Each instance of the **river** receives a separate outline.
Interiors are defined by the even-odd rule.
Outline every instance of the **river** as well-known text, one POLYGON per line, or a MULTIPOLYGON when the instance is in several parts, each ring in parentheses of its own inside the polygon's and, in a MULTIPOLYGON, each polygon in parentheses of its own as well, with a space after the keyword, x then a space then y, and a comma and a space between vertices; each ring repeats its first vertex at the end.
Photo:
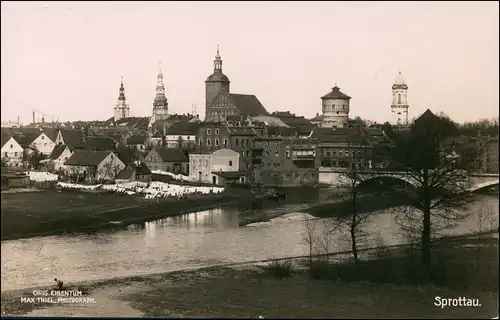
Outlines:
MULTIPOLYGON (((258 223, 243 227, 238 226, 239 213, 237 208, 226 208, 193 213, 130 226, 124 230, 100 232, 93 234, 77 234, 2 241, 1 246, 1 267, 2 291, 53 284, 53 279, 57 277, 68 283, 140 275, 235 262, 242 262, 304 255, 308 253, 308 248, 304 239, 305 231, 304 214, 298 212, 289 214, 266 223, 258 223)), ((373 236, 379 233, 387 245, 397 244, 403 242, 399 226, 389 211, 371 213, 367 229, 373 236)), ((498 196, 478 195, 478 200, 468 209, 472 214, 478 211, 485 205, 493 209, 498 223, 498 196)), ((473 215, 456 226, 445 230, 445 234, 455 234, 468 233, 477 229, 477 216, 473 215)), ((336 238, 334 252, 348 249, 348 243, 336 238)), ((319 226, 321 220, 313 220, 319 226)))

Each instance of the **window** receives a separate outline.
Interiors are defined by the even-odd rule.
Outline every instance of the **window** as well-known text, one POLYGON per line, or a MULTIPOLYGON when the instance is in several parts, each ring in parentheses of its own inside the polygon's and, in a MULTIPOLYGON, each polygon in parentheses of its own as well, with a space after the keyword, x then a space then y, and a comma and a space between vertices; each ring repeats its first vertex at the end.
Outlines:
POLYGON ((219 128, 215 129, 215 135, 219 135, 219 129, 217 129, 219 128))
POLYGON ((250 152, 248 149, 246 152, 246 156, 250 156, 250 152))
POLYGON ((229 166, 232 166, 232 162, 233 161, 229 160, 229 166))
POLYGON ((210 129, 206 129, 208 130, 206 131, 207 135, 211 135, 211 130, 210 129))
POLYGON ((278 146, 278 142, 276 140, 275 144, 277 148, 278 146))
POLYGON ((269 157, 269 151, 266 151, 265 153, 266 157, 269 157))
POLYGON ((228 145, 228 141, 227 138, 224 138, 223 142, 224 146, 227 146, 228 145))
POLYGON ((269 146, 269 141, 266 141, 266 146, 269 146))
POLYGON ((326 154, 327 157, 330 157, 330 151, 327 151, 326 154))
POLYGON ((215 140, 215 145, 218 146, 219 146, 219 140, 217 137, 215 140))
POLYGON ((17 157, 17 152, 14 152, 14 156, 17 157))
POLYGON ((398 104, 401 104, 401 95, 402 94, 398 93, 398 104))
POLYGON ((279 152, 277 151, 275 151, 275 156, 278 157, 279 156, 279 152))
POLYGON ((44 140, 44 136, 42 134, 41 139, 44 140))
POLYGON ((286 159, 290 159, 290 152, 288 151, 286 151, 286 159))
POLYGON ((235 146, 238 146, 239 144, 239 139, 235 139, 235 146))
POLYGON ((211 139, 209 138, 207 138, 207 146, 211 146, 211 139))
POLYGON ((13 144, 10 144, 10 148, 13 148, 13 144))
POLYGON ((48 146, 47 145, 47 143, 44 143, 44 147, 48 146))
POLYGON ((200 146, 204 144, 203 143, 202 139, 199 139, 199 144, 200 146))

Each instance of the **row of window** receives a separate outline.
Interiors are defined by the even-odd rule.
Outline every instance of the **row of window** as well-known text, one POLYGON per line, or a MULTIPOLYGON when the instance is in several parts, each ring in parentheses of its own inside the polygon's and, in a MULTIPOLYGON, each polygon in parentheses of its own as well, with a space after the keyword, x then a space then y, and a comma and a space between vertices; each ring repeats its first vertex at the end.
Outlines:
MULTIPOLYGON (((215 135, 219 135, 220 131, 217 127, 215 130, 215 135)), ((206 132, 208 134, 206 135, 211 135, 211 130, 209 127, 206 132)))
MULTIPOLYGON (((354 152, 355 151, 349 152, 349 150, 338 150, 338 156, 342 156, 349 157, 350 155, 353 156, 362 157, 362 151, 358 151, 354 152)), ((337 150, 330 151, 328 150, 323 150, 323 155, 327 157, 333 156, 337 156, 337 150)))

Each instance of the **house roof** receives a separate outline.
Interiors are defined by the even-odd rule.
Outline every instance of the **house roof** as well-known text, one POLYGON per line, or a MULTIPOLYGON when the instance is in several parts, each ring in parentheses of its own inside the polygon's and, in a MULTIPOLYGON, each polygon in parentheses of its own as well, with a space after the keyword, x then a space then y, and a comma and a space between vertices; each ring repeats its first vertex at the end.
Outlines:
POLYGON ((341 92, 339 87, 335 86, 332 89, 332 91, 322 97, 321 99, 334 99, 349 100, 352 98, 341 92))
POLYGON ((311 138, 316 139, 321 143, 333 143, 350 144, 356 146, 365 146, 370 145, 365 135, 357 128, 315 128, 311 133, 311 138))
POLYGON ((315 117, 311 118, 310 121, 323 121, 324 117, 322 114, 317 113, 315 117))
POLYGON ((245 127, 233 126, 229 127, 229 125, 227 128, 230 135, 233 136, 255 136, 256 134, 256 132, 253 127, 245 127))
POLYGON ((181 149, 179 148, 155 148, 155 150, 161 158, 163 162, 188 162, 188 160, 181 149))
POLYGON ((128 164, 123 170, 119 172, 116 178, 119 179, 129 179, 132 175, 135 172, 137 176, 138 175, 146 175, 151 174, 150 170, 144 162, 140 162, 138 166, 135 162, 131 162, 133 163, 128 164))
POLYGON ((365 134, 365 135, 372 144, 391 144, 394 142, 379 128, 362 128, 362 129, 365 134))
POLYGON ((243 94, 237 94, 231 93, 229 95, 234 104, 241 114, 246 115, 254 116, 263 115, 270 115, 255 95, 243 94))
POLYGON ((54 160, 58 159, 65 149, 67 147, 63 145, 56 145, 53 149, 49 157, 50 160, 54 160))
POLYGON ((268 127, 267 129, 269 137, 270 136, 294 136, 299 132, 298 128, 292 127, 268 127))
POLYGON ((118 157, 124 164, 128 164, 140 158, 142 155, 137 149, 133 148, 118 148, 120 149, 116 152, 115 152, 118 157))
POLYGON ((142 135, 131 135, 127 140, 127 144, 132 145, 145 144, 145 143, 148 138, 148 136, 142 135))
POLYGON ((87 149, 93 150, 114 151, 115 149, 115 143, 116 143, 114 139, 107 137, 101 137, 96 136, 92 137, 88 137, 85 141, 84 144, 84 148, 87 149))
POLYGON ((187 121, 178 121, 180 122, 173 123, 170 128, 167 129, 166 134, 167 135, 196 135, 197 131, 199 127, 199 125, 200 124, 187 121))
POLYGON ((163 137, 161 133, 158 131, 156 131, 152 136, 152 138, 161 138, 163 137))
POLYGON ((78 147, 82 146, 83 142, 84 135, 82 131, 80 130, 73 130, 61 129, 60 132, 62 136, 63 141, 64 142, 62 143, 71 148, 78 147))
POLYGON ((128 118, 123 118, 115 122, 117 127, 140 128, 147 128, 150 122, 150 117, 126 117, 128 118))
POLYGON ((1 133, 1 147, 3 147, 10 139, 11 138, 11 134, 2 130, 1 133))
POLYGON ((74 154, 63 164, 67 165, 88 166, 97 166, 112 152, 108 151, 83 150, 82 150, 75 150, 74 154))
POLYGON ((54 128, 43 128, 43 131, 51 141, 55 142, 58 134, 58 129, 54 128))
POLYGON ((40 136, 41 132, 37 133, 27 133, 21 132, 23 133, 15 133, 12 135, 17 142, 23 147, 26 147, 30 145, 34 140, 40 136))

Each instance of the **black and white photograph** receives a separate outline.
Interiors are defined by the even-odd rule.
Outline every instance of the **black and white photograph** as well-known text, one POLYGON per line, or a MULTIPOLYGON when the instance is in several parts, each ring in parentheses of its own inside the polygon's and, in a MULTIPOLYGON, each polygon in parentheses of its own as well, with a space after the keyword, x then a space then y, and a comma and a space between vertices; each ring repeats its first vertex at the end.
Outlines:
POLYGON ((251 318, 258 319, 499 319, 499 2, 491 1, 1 1, 1 317, 251 318))

